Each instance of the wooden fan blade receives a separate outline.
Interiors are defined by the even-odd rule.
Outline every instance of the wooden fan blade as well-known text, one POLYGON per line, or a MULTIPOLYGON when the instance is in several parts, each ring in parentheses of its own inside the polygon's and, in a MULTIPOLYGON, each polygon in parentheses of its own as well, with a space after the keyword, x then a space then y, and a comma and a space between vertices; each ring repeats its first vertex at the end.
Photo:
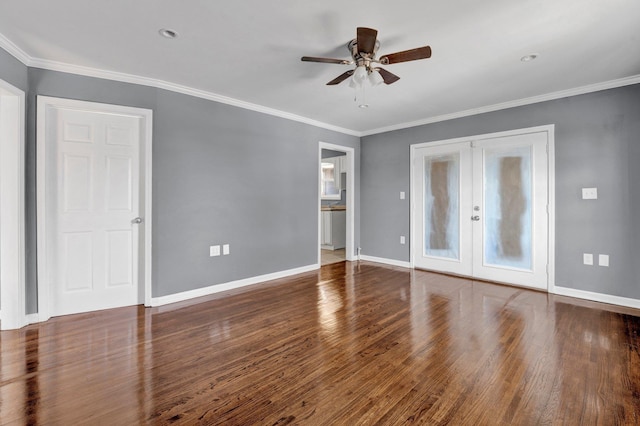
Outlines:
POLYGON ((375 48, 376 41, 377 35, 377 30, 369 28, 361 27, 357 27, 357 37, 356 41, 359 54, 360 53, 365 53, 372 54, 375 48))
POLYGON ((375 69, 379 72, 383 79, 384 83, 388 85, 393 83, 399 80, 401 78, 396 75, 384 69, 380 68, 375 69))
POLYGON ((316 57, 303 56, 301 59, 302 61, 311 62, 327 63, 336 64, 347 65, 351 63, 351 61, 345 60, 328 58, 316 57))
POLYGON ((336 85, 340 83, 350 77, 354 72, 354 70, 349 70, 327 83, 325 84, 328 85, 336 85))
POLYGON ((397 63, 417 60, 430 58, 432 53, 430 46, 425 46, 417 48, 385 55, 380 58, 380 63, 385 64, 392 64, 397 63))

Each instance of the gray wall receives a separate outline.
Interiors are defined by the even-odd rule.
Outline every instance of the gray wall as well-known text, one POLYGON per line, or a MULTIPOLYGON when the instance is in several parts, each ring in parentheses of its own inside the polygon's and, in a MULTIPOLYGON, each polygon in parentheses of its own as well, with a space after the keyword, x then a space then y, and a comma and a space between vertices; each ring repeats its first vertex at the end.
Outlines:
POLYGON ((199 287, 285 270, 316 263, 318 246, 318 142, 322 141, 355 148, 355 156, 359 158, 359 138, 255 112, 165 91, 158 91, 158 100, 154 118, 154 278, 158 296, 199 287), (230 243, 231 255, 212 258, 208 257, 208 245, 230 243))
POLYGON ((156 297, 316 263, 317 249, 317 162, 319 141, 355 148, 355 187, 356 247, 361 246, 363 254, 405 261, 409 261, 409 244, 399 245, 399 235, 409 236, 409 199, 399 200, 399 191, 409 192, 409 148, 412 144, 548 124, 556 124, 556 285, 640 299, 640 227, 634 219, 640 212, 640 85, 631 86, 370 136, 358 138, 267 115, 149 87, 28 68, 0 48, 0 78, 27 92, 26 200, 27 232, 27 313, 37 311, 35 235, 35 102, 37 94, 148 108, 154 110, 153 193, 154 201, 153 296, 156 297), (610 268, 582 266, 582 252, 610 254, 610 268), (208 257, 208 245, 231 243, 231 256, 208 257), (580 199, 580 187, 598 186, 599 200, 589 203, 580 199))
POLYGON ((0 78, 12 85, 22 90, 26 93, 28 89, 28 84, 27 67, 11 55, 2 49, 0 49, 0 78))
POLYGON ((405 191, 409 196, 409 146, 414 144, 550 124, 555 124, 556 196, 556 285, 566 287, 631 298, 640 299, 640 223, 637 219, 640 215, 640 84, 551 101, 364 137, 361 142, 361 234, 362 254, 404 261, 410 261, 409 245, 399 245, 399 235, 410 237, 410 199, 399 200, 399 191, 405 191), (610 255, 610 268, 582 265, 583 252, 610 255), (597 187, 599 199, 594 201, 581 200, 581 187, 597 187))
MULTIPOLYGON (((153 298, 208 286, 309 265, 317 263, 318 233, 318 145, 320 141, 354 148, 356 161, 356 194, 359 194, 359 138, 276 117, 155 88, 26 67, 0 48, 0 78, 27 91, 26 199, 27 243, 27 313, 37 312, 35 200, 36 95, 42 95, 153 109, 153 298), (211 258, 208 254, 209 244, 231 244, 231 255, 211 258)), ((355 243, 359 246, 359 199, 356 195, 355 218, 355 243)))

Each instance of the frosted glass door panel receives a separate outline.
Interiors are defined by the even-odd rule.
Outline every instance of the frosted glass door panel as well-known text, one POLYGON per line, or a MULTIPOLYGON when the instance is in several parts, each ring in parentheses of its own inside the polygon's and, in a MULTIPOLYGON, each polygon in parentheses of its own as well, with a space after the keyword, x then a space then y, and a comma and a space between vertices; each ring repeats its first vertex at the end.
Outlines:
POLYGON ((459 218, 460 158, 458 153, 440 156, 424 157, 424 171, 424 221, 423 225, 424 233, 424 255, 454 259, 460 259, 460 227, 459 218))
POLYGON ((469 141, 463 143, 424 147, 415 150, 413 178, 415 183, 412 196, 415 200, 414 266, 421 268, 463 275, 472 275, 472 223, 468 214, 472 208, 472 181, 471 146, 469 141))
POLYGON ((530 145, 521 147, 486 149, 484 157, 484 233, 484 261, 485 265, 509 267, 527 270, 532 270, 532 176, 531 163, 532 153, 530 145))

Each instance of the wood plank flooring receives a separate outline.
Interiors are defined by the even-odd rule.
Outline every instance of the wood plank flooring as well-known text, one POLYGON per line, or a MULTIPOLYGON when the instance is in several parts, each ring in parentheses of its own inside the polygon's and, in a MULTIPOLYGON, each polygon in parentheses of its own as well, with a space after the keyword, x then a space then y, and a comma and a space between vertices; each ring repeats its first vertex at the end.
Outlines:
POLYGON ((321 265, 326 265, 339 262, 344 262, 346 258, 346 249, 331 250, 327 250, 323 249, 321 251, 321 265))
POLYGON ((156 308, 133 307, 55 318, 47 322, 0 334, 0 424, 89 425, 179 424, 236 425, 387 425, 404 424, 501 425, 624 425, 640 424, 640 319, 635 311, 510 287, 365 262, 343 262, 324 266, 318 271, 192 301, 156 308))

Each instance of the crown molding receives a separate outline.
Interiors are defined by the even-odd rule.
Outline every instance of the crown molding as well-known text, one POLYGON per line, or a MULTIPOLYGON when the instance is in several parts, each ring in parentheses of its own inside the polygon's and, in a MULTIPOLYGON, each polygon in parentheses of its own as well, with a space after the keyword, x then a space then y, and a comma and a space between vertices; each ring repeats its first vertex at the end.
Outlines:
POLYGON ((414 127, 427 124, 455 119, 495 111, 538 103, 563 98, 625 86, 640 83, 640 74, 628 77, 574 88, 531 97, 506 102, 462 111, 453 113, 436 116, 410 122, 402 123, 395 125, 387 126, 361 132, 361 137, 414 127))
POLYGON ((278 117, 353 136, 361 137, 465 117, 490 112, 548 101, 640 83, 640 75, 636 75, 555 92, 461 111, 364 131, 358 131, 333 125, 284 111, 220 95, 215 93, 156 79, 118 72, 42 59, 32 57, 0 33, 0 47, 27 66, 85 76, 153 87, 217 102, 278 117))
POLYGON ((157 79, 150 78, 124 73, 47 60, 31 58, 29 65, 32 67, 84 76, 147 86, 183 94, 221 103, 274 116, 311 125, 317 127, 341 133, 359 137, 360 132, 322 122, 284 111, 224 96, 214 93, 157 79))
POLYGON ((0 32, 0 48, 2 48, 21 62, 25 65, 29 66, 32 59, 29 55, 2 34, 0 32))
POLYGON ((98 78, 157 88, 205 99, 290 120, 333 131, 353 136, 360 137, 361 133, 357 131, 333 125, 284 111, 220 95, 215 93, 202 90, 161 80, 130 74, 83 66, 37 58, 33 58, 0 33, 0 48, 2 48, 28 67, 36 68, 67 73, 89 77, 98 78))

